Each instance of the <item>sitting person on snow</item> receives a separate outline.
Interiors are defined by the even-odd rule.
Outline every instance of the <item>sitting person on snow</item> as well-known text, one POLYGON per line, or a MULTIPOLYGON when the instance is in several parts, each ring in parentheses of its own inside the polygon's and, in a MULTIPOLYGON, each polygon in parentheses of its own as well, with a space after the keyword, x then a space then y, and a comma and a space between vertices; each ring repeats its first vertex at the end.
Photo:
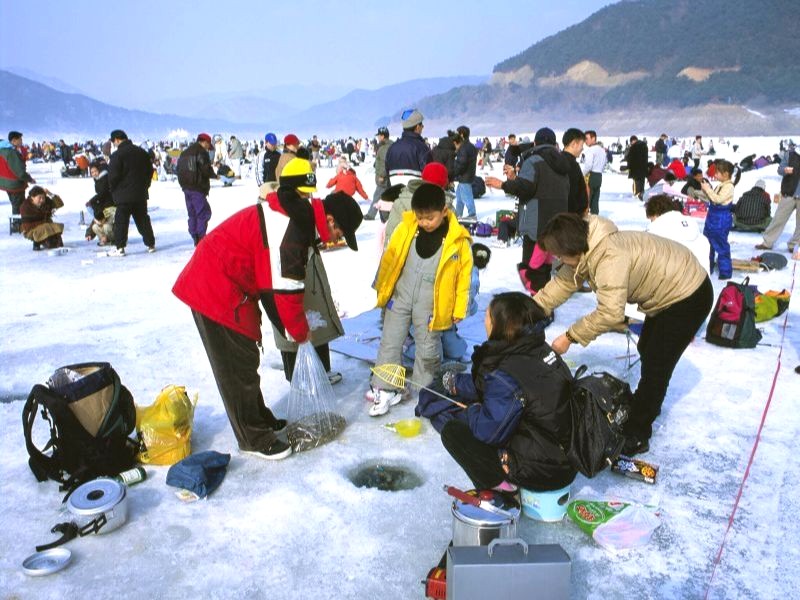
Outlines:
POLYGON ((60 197, 37 185, 31 188, 28 196, 22 204, 20 210, 21 220, 20 229, 24 237, 33 241, 33 250, 37 251, 43 248, 58 248, 63 246, 62 236, 64 224, 52 222, 52 216, 56 209, 65 206, 60 197))
POLYGON ((441 434, 442 444, 464 470, 476 488, 514 492, 519 487, 536 491, 557 490, 569 485, 577 475, 564 450, 569 444, 572 426, 569 408, 571 374, 567 366, 546 342, 542 325, 547 320, 544 311, 528 296, 520 292, 506 292, 495 296, 486 312, 485 324, 488 340, 474 351, 472 373, 445 372, 441 384, 447 394, 467 407, 462 409, 422 389, 416 414, 430 418, 432 424, 441 434))
MULTIPOLYGON (((440 333, 467 317, 471 274, 473 261, 469 234, 447 207, 445 193, 441 186, 423 182, 414 193, 411 204, 412 211, 404 213, 403 220, 394 232, 381 260, 373 288, 377 291, 377 307, 386 308, 380 345, 376 365, 401 364, 403 346, 412 323, 417 346, 412 379, 418 385, 428 385, 439 368, 441 358, 440 333)), ((373 403, 369 410, 370 416, 381 416, 403 399, 401 386, 390 384, 374 374, 368 394, 373 403)))
POLYGON ((352 197, 355 197, 356 191, 364 200, 369 199, 356 173, 355 169, 351 167, 348 163, 342 163, 337 169, 337 174, 327 182, 326 188, 334 188, 334 193, 342 192, 352 197))
POLYGON ((94 216, 92 223, 87 228, 85 236, 88 242, 96 237, 100 238, 97 245, 102 246, 112 244, 114 240, 113 232, 114 216, 116 211, 111 194, 108 178, 107 163, 102 159, 97 159, 90 164, 89 171, 94 180, 95 194, 85 205, 91 209, 94 216))
POLYGON ((743 231, 763 232, 771 221, 771 200, 769 195, 765 190, 766 185, 763 179, 759 179, 755 184, 753 188, 743 194, 737 203, 735 204, 733 218, 733 229, 743 231))
POLYGON ((696 167, 691 169, 690 175, 687 179, 685 184, 680 191, 684 195, 694 199, 698 199, 708 201, 708 199, 702 190, 703 181, 709 182, 704 178, 702 169, 696 167))
POLYGON ((646 215, 650 222, 647 227, 647 232, 678 242, 687 247, 695 256, 708 273, 710 267, 709 260, 710 246, 707 238, 700 232, 695 219, 682 214, 679 203, 666 194, 660 194, 650 197, 645 205, 646 215))
POLYGON ((219 179, 223 182, 223 186, 226 187, 232 186, 236 178, 237 178, 235 173, 231 167, 224 163, 219 163, 217 166, 217 175, 219 179))

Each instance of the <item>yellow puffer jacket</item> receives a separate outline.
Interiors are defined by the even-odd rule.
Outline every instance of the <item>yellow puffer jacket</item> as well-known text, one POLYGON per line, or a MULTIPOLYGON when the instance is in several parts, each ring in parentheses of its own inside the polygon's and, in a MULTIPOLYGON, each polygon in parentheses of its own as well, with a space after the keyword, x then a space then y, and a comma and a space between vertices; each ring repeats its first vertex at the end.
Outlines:
POLYGON ((651 317, 694 293, 708 275, 689 249, 677 242, 645 232, 619 231, 614 223, 606 218, 592 215, 586 218, 589 224, 588 252, 582 255, 578 267, 562 266, 556 277, 548 282, 534 297, 535 302, 549 314, 568 299, 587 281, 597 298, 597 308, 568 327, 568 331, 583 347, 602 334, 619 328, 623 324, 626 301, 637 305, 640 311, 651 317))
MULTIPOLYGON (((435 275, 433 317, 429 325, 431 331, 450 329, 453 324, 453 319, 464 319, 467 314, 472 267, 473 263, 471 247, 471 239, 466 229, 460 225, 452 212, 448 212, 449 228, 443 243, 441 258, 435 275)), ((394 232, 382 257, 374 287, 377 292, 377 307, 384 307, 392 296, 396 285, 417 232, 417 222, 413 211, 408 211, 403 214, 403 219, 394 232)))

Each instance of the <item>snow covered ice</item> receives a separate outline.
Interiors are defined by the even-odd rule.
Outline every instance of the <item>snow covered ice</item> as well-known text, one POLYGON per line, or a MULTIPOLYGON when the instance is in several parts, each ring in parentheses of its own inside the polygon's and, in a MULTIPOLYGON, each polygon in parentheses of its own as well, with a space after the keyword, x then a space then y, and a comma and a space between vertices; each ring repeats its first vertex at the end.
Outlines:
MULTIPOLYGON (((98 257, 95 242, 85 242, 78 215, 93 192, 92 179, 61 179, 56 164, 29 166, 38 183, 59 194, 66 203, 54 220, 66 223, 64 256, 32 251, 30 241, 0 233, 4 330, 0 368, 0 450, 2 457, 0 532, 0 590, 3 598, 62 598, 75 596, 157 598, 423 598, 422 578, 439 560, 451 537, 451 499, 440 488, 444 482, 467 489, 470 481, 442 447, 437 433, 425 422, 421 436, 404 439, 381 425, 413 415, 413 402, 401 403, 383 418, 369 418, 364 396, 369 376, 367 363, 332 353, 333 368, 345 377, 334 389, 348 426, 334 442, 275 463, 239 454, 189 309, 169 292, 192 252, 183 197, 176 182, 153 182, 149 204, 158 252, 149 255, 132 223, 126 258, 98 257), (55 539, 49 528, 63 520, 56 482, 37 483, 28 467, 20 416, 28 391, 62 365, 96 360, 111 362, 139 405, 151 404, 162 387, 175 383, 199 394, 192 448, 233 454, 224 484, 206 500, 184 505, 165 484, 167 467, 147 467, 148 480, 129 489, 129 521, 115 532, 70 541, 74 561, 60 573, 35 579, 24 575, 20 564, 37 546, 55 539), (354 468, 370 460, 411 468, 424 482, 419 488, 391 493, 354 487, 347 478, 354 468)), ((590 482, 579 475, 572 487, 573 494, 587 485, 601 495, 643 502, 659 502, 662 524, 644 549, 613 555, 600 548, 570 521, 547 525, 522 518, 518 533, 530 543, 560 543, 572 558, 572 598, 702 598, 788 598, 800 588, 800 524, 800 459, 795 451, 800 423, 800 378, 793 370, 800 362, 800 304, 794 298, 786 315, 762 324, 763 341, 756 349, 722 349, 696 337, 677 367, 646 458, 662 466, 657 485, 650 486, 606 471, 590 482), (770 397, 761 438, 730 532, 724 535, 770 397), (712 568, 725 541, 713 581, 712 568)), ((335 299, 349 317, 373 308, 375 295, 370 286, 377 265, 380 222, 364 222, 358 233, 360 251, 339 250, 323 254, 335 299)), ((607 333, 585 349, 575 346, 564 356, 573 368, 582 364, 638 381, 637 367, 627 371, 626 337, 607 333)), ((641 203, 630 195, 630 181, 622 174, 604 175, 600 208, 622 228, 644 230, 646 221, 641 203)), ((495 290, 520 289, 515 267, 521 248, 496 249, 480 281, 484 304, 495 290)), ((266 402, 283 417, 288 389, 267 327, 260 373, 266 402)), ((215 182, 209 198, 213 211, 211 227, 256 199, 256 183, 247 177, 228 189, 215 182)), ((593 294, 581 294, 560 308, 546 336, 551 340, 595 304, 593 294)), ((715 143, 720 158, 777 152, 778 138, 738 138, 739 153, 715 143)), ((794 289, 796 261, 780 272, 749 274, 761 291, 794 289)), ((735 197, 763 178, 771 195, 780 189, 775 166, 744 173, 735 197)), ((732 257, 751 258, 760 235, 731 232, 732 257)), ((476 202, 480 219, 514 203, 495 190, 476 202)), ((375 183, 367 165, 356 169, 370 196, 375 183)), ((0 209, 4 222, 11 209, 3 194, 0 209)), ((317 178, 324 183, 334 171, 321 168, 317 178)), ((714 277, 715 296, 725 285, 714 277)), ((775 247, 785 251, 786 233, 775 247)))

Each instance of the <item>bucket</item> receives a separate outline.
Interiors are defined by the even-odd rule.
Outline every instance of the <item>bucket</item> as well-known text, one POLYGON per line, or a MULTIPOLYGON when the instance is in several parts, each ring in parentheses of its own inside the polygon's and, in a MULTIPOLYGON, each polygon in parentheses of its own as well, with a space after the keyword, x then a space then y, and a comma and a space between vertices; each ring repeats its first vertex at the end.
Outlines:
POLYGON ((493 540, 499 538, 516 538, 516 520, 519 514, 519 508, 515 505, 511 505, 497 492, 491 490, 478 492, 470 489, 467 494, 476 495, 480 494, 481 499, 489 501, 495 506, 504 510, 511 514, 512 518, 496 514, 458 500, 454 501, 452 506, 453 522, 453 546, 486 546, 493 540))
POLYGON ((566 509, 570 498, 570 487, 567 486, 561 489, 550 491, 543 491, 539 492, 521 488, 521 494, 522 514, 536 521, 551 522, 556 522, 561 521, 566 513, 566 509))

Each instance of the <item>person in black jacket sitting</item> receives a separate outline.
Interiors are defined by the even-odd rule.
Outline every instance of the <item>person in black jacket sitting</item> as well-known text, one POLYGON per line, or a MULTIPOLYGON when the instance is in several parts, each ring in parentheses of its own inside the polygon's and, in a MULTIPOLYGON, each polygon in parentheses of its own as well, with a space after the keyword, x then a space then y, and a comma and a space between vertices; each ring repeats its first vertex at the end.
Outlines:
POLYGON ((461 409, 424 389, 420 393, 417 414, 430 418, 434 427, 441 432, 443 445, 465 471, 477 489, 496 489, 512 492, 521 487, 536 491, 549 491, 563 488, 573 482, 576 472, 562 448, 568 447, 571 434, 571 417, 569 401, 571 375, 569 369, 545 341, 543 326, 547 322, 545 314, 528 295, 518 292, 507 292, 495 296, 487 309, 485 323, 488 341, 474 349, 472 374, 447 371, 442 377, 442 389, 466 408, 461 409))
POLYGON ((113 243, 114 239, 113 233, 114 219, 116 210, 113 201, 108 180, 108 166, 104 159, 100 158, 90 164, 89 171, 94 181, 95 195, 85 205, 91 209, 94 217, 92 222, 87 228, 85 236, 87 241, 93 240, 96 235, 99 239, 98 245, 103 246, 113 243))

